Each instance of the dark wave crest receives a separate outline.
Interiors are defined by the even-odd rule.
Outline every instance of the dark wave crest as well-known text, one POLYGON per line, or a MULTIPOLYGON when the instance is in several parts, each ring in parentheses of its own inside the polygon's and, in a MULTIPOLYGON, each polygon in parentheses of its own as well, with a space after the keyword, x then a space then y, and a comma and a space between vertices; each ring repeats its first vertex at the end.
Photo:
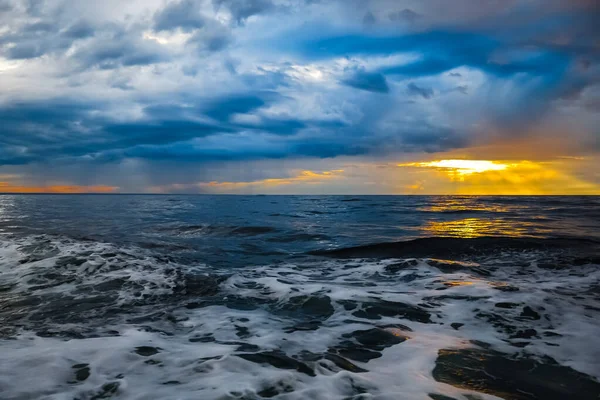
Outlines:
POLYGON ((501 251, 552 250, 564 250, 571 249, 584 251, 587 257, 600 257, 600 242, 592 240, 559 238, 551 238, 547 239, 531 238, 488 237, 468 238, 434 237, 416 239, 407 241, 379 243, 361 246, 329 250, 321 250, 312 252, 309 254, 338 258, 392 258, 415 257, 457 257, 463 255, 483 254, 501 251))
POLYGON ((165 226, 154 229, 159 232, 163 232, 174 235, 216 235, 214 236, 225 235, 254 236, 276 232, 276 228, 268 226, 234 226, 224 225, 203 224, 199 225, 191 225, 169 226, 165 226))

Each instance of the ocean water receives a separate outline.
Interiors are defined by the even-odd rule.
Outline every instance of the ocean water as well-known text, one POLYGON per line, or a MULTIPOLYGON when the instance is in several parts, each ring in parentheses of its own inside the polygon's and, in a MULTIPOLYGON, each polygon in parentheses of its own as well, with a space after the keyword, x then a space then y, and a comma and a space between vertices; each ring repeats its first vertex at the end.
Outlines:
POLYGON ((514 399, 599 399, 600 388, 600 197, 334 196, 0 195, 0 399, 334 399, 431 399, 435 400, 514 399))

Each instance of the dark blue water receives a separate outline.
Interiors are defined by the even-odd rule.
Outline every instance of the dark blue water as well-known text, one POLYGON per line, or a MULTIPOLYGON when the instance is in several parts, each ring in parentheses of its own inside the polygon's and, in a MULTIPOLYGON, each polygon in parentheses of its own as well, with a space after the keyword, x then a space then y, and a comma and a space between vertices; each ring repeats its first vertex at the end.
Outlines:
POLYGON ((40 234, 61 235, 119 244, 132 244, 164 252, 179 260, 198 261, 231 266, 268 263, 313 250, 354 246, 364 244, 413 239, 419 237, 447 236, 469 238, 484 236, 600 238, 600 197, 496 197, 474 196, 275 196, 179 195, 2 195, 0 199, 0 231, 17 235, 40 234))
POLYGON ((331 196, 0 195, 0 400, 130 399, 285 400, 396 400, 597 399, 600 388, 600 197, 331 196))

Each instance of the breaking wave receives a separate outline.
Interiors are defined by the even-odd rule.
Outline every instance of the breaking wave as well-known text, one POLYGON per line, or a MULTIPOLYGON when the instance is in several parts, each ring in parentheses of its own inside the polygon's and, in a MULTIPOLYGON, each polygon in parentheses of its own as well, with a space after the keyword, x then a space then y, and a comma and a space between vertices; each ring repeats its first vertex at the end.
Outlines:
POLYGON ((596 399, 600 389, 600 264, 596 242, 565 239, 505 238, 454 239, 431 238, 318 252, 295 261, 231 269, 199 263, 183 263, 155 249, 44 235, 21 237, 4 237, 0 243, 0 314, 1 324, 0 391, 1 399, 89 399, 112 398, 143 399, 453 399, 596 399))

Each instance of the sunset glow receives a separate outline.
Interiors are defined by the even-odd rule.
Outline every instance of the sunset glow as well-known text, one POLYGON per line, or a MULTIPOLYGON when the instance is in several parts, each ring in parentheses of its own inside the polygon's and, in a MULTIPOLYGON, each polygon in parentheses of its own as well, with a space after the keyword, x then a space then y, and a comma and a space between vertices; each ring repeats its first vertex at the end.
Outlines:
POLYGON ((501 171, 506 169, 511 166, 508 164, 504 164, 493 161, 481 160, 441 160, 437 161, 416 163, 404 164, 399 164, 399 166, 405 166, 428 167, 437 168, 450 171, 462 175, 466 175, 490 171, 501 171))
POLYGON ((223 182, 219 181, 199 182, 191 185, 179 184, 170 185, 163 187, 158 187, 152 188, 152 192, 163 193, 182 191, 198 188, 217 193, 235 193, 246 190, 268 191, 270 189, 276 189, 282 187, 297 185, 320 185, 343 177, 344 170, 336 170, 317 172, 309 170, 302 170, 292 176, 284 178, 270 178, 253 181, 223 182))
POLYGON ((36 186, 26 186, 16 185, 6 182, 0 182, 0 193, 38 193, 61 194, 88 193, 115 193, 119 189, 118 187, 102 185, 92 186, 64 185, 36 186))
POLYGON ((585 178, 586 173, 585 168, 591 168, 598 160, 568 159, 558 158, 553 160, 544 161, 514 160, 509 161, 497 160, 463 160, 455 159, 399 164, 397 165, 406 176, 414 176, 417 181, 406 186, 406 190, 414 194, 450 194, 473 195, 525 195, 600 194, 600 184, 585 178))

